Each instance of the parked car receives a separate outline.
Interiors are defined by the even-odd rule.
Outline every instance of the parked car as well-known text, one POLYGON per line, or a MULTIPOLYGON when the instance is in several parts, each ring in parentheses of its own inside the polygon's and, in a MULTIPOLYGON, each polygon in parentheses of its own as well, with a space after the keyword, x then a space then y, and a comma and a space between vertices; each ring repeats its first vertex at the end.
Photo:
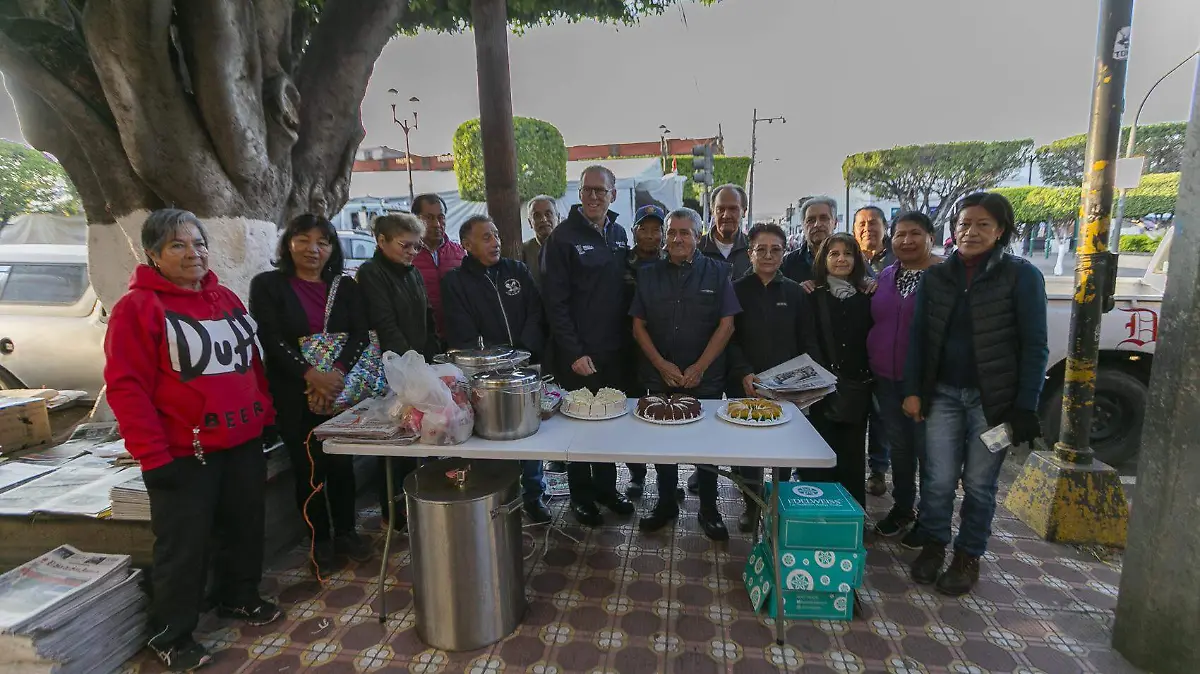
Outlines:
POLYGON ((353 275, 361 264, 373 256, 376 248, 376 242, 374 237, 364 232, 349 230, 339 230, 338 235, 345 261, 345 269, 348 274, 353 275))
POLYGON ((94 398, 103 385, 103 344, 107 315, 89 282, 86 246, 58 244, 0 245, 0 388, 50 388, 64 390, 85 390, 94 398))

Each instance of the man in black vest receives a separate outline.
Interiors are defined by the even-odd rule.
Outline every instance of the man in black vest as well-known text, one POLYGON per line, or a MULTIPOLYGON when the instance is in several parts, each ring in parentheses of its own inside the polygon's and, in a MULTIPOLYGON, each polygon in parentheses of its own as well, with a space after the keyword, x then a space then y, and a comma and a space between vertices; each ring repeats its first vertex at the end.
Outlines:
MULTIPOLYGON (((647 266, 639 271, 636 291, 630 311, 633 320, 633 333, 642 353, 638 366, 639 385, 654 393, 686 393, 701 398, 719 398, 725 389, 727 372, 725 350, 734 329, 734 316, 741 311, 732 287, 728 265, 698 254, 697 245, 700 236, 701 218, 694 210, 684 208, 672 212, 667 218, 667 259, 647 266)), ((678 505, 675 496, 678 479, 678 466, 656 464, 659 499, 651 515, 640 520, 639 526, 642 531, 658 531, 678 516, 678 505)), ((727 540, 728 532, 717 508, 717 475, 705 470, 699 479, 700 504, 699 521, 706 535, 713 540, 727 540)))
MULTIPOLYGON (((501 240, 494 222, 486 214, 469 217, 462 225, 459 232, 461 243, 468 253, 461 266, 448 272, 441 281, 446 340, 450 349, 477 349, 482 341, 483 346, 508 345, 529 351, 534 362, 538 362, 544 350, 545 340, 543 331, 541 299, 532 275, 522 262, 501 257, 501 240)), ((524 510, 532 521, 539 524, 548 523, 553 517, 544 502, 545 486, 542 461, 538 460, 521 460, 524 510)))

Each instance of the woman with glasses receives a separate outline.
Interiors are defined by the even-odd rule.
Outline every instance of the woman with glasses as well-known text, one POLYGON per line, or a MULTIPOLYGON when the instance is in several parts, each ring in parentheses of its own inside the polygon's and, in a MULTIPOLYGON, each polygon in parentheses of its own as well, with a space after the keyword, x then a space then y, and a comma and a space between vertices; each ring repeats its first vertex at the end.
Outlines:
MULTIPOLYGON (((372 258, 362 264, 357 273, 357 280, 363 294, 367 311, 367 325, 376 333, 382 353, 390 351, 401 355, 413 349, 429 360, 438 353, 438 341, 434 333, 434 321, 422 275, 413 264, 422 247, 422 238, 425 233, 424 223, 414 215, 401 213, 382 216, 375 219, 373 225, 377 248, 372 258)), ((385 461, 380 457, 377 486, 382 515, 386 527, 388 518, 385 461)), ((416 460, 406 457, 395 457, 392 462, 395 485, 400 485, 409 472, 416 467, 416 460)), ((389 524, 402 532, 406 525, 404 514, 397 508, 397 521, 389 524)))
MULTIPOLYGON (((776 366, 803 354, 808 350, 806 340, 811 320, 804 312, 804 291, 800 284, 786 277, 779 271, 786 249, 786 234, 781 227, 771 224, 758 224, 751 228, 748 235, 751 272, 733 282, 734 290, 743 311, 735 317, 735 331, 729 347, 730 373, 746 396, 759 397, 753 386, 757 380, 755 374, 776 366)), ((738 529, 745 534, 752 531, 758 519, 758 507, 749 497, 744 496, 745 506, 738 522, 738 529)), ((759 467, 736 467, 735 471, 761 491, 764 470, 759 467)))
POLYGON ((292 220, 281 235, 274 269, 255 276, 250 287, 250 312, 258 323, 266 360, 267 376, 276 405, 279 433, 288 451, 295 474, 296 500, 313 537, 312 562, 321 575, 330 573, 339 553, 361 562, 370 558, 371 546, 356 533, 356 487, 351 455, 326 455, 317 439, 309 437, 313 429, 333 416, 333 404, 344 387, 344 379, 369 343, 367 321, 357 283, 343 275, 343 254, 333 225, 321 216, 306 214, 292 220), (332 371, 323 371, 311 365, 300 352, 301 339, 323 332, 349 334, 332 371), (331 309, 326 322, 327 302, 331 309))
POLYGON ((924 421, 926 438, 925 455, 921 470, 921 493, 917 532, 925 542, 910 571, 916 583, 935 584, 940 592, 954 596, 968 593, 979 579, 979 558, 985 553, 995 509, 998 480, 1007 449, 991 452, 979 435, 1001 424, 1007 424, 1012 444, 1028 443, 1041 435, 1037 410, 1047 362, 1047 303, 1043 275, 1033 264, 1006 251, 1014 232, 1014 209, 1003 196, 993 193, 975 193, 958 202, 950 218, 957 249, 945 263, 928 268, 918 286, 904 377, 904 412, 917 423, 924 421), (950 566, 943 571, 957 487, 961 480, 964 492, 959 530, 950 566))

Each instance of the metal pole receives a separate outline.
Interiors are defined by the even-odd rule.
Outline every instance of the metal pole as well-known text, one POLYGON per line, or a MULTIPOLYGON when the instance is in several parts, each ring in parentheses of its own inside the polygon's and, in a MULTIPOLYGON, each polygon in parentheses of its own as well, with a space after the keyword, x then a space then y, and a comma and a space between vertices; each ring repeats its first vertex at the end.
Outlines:
POLYGON ((1085 175, 1082 190, 1081 214, 1084 219, 1079 236, 1068 355, 1064 379, 1063 422, 1055 453, 1061 461, 1087 465, 1093 462, 1093 451, 1089 446, 1098 358, 1100 320, 1107 288, 1114 282, 1115 259, 1108 247, 1115 178, 1115 164, 1118 154, 1133 5, 1133 0, 1102 0, 1099 23, 1091 115, 1085 154, 1085 175))
POLYGON ((754 223, 753 216, 754 190, 754 182, 756 158, 756 128, 758 120, 757 115, 757 109, 754 107, 752 119, 752 144, 751 163, 749 171, 747 190, 748 194, 747 213, 747 222, 748 226, 752 227, 754 223))
POLYGON ((405 139, 406 165, 409 189, 410 196, 409 209, 411 212, 415 198, 412 168, 412 161, 410 148, 409 135, 410 129, 406 122, 401 124, 403 130, 405 139))
POLYGON ((849 221, 851 189, 851 183, 847 178, 846 185, 845 203, 844 207, 846 220, 846 231, 850 233, 850 225, 849 221))

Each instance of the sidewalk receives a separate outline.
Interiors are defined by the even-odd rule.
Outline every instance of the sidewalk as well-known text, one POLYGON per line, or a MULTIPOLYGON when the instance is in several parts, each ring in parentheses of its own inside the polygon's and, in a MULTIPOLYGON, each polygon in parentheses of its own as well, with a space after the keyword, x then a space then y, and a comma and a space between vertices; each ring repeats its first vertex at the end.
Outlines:
MULTIPOLYGON (((582 544, 552 533, 549 551, 541 561, 527 565, 529 610, 518 631, 502 642, 476 652, 448 653, 429 649, 416 638, 407 539, 394 539, 388 603, 397 612, 382 626, 372 611, 379 560, 347 567, 322 589, 310 575, 301 550, 277 561, 264 584, 266 594, 278 597, 288 616, 278 624, 254 629, 205 616, 198 637, 217 652, 208 672, 369 672, 566 674, 572 672, 679 673, 794 672, 1017 674, 1129 673, 1138 672, 1109 647, 1120 572, 1119 561, 1106 563, 1068 546, 1047 544, 1001 507, 976 592, 958 599, 912 584, 906 566, 917 554, 900 548, 893 539, 867 538, 868 566, 862 597, 866 611, 852 622, 798 621, 787 628, 788 646, 776 648, 770 620, 753 615, 740 579, 750 540, 735 532, 741 501, 731 486, 723 485, 721 508, 734 538, 727 544, 714 544, 704 537, 696 523, 697 498, 689 495, 676 530, 643 536, 632 521, 614 521, 594 531, 575 526, 565 514, 565 500, 554 501, 556 516, 582 544)), ((144 653, 126 668, 130 674, 163 671, 144 653)), ((878 519, 886 513, 890 499, 870 499, 869 514, 878 519)), ((365 530, 378 531, 378 512, 365 511, 365 530)), ((1017 466, 1006 465, 1000 501, 1017 466)))

